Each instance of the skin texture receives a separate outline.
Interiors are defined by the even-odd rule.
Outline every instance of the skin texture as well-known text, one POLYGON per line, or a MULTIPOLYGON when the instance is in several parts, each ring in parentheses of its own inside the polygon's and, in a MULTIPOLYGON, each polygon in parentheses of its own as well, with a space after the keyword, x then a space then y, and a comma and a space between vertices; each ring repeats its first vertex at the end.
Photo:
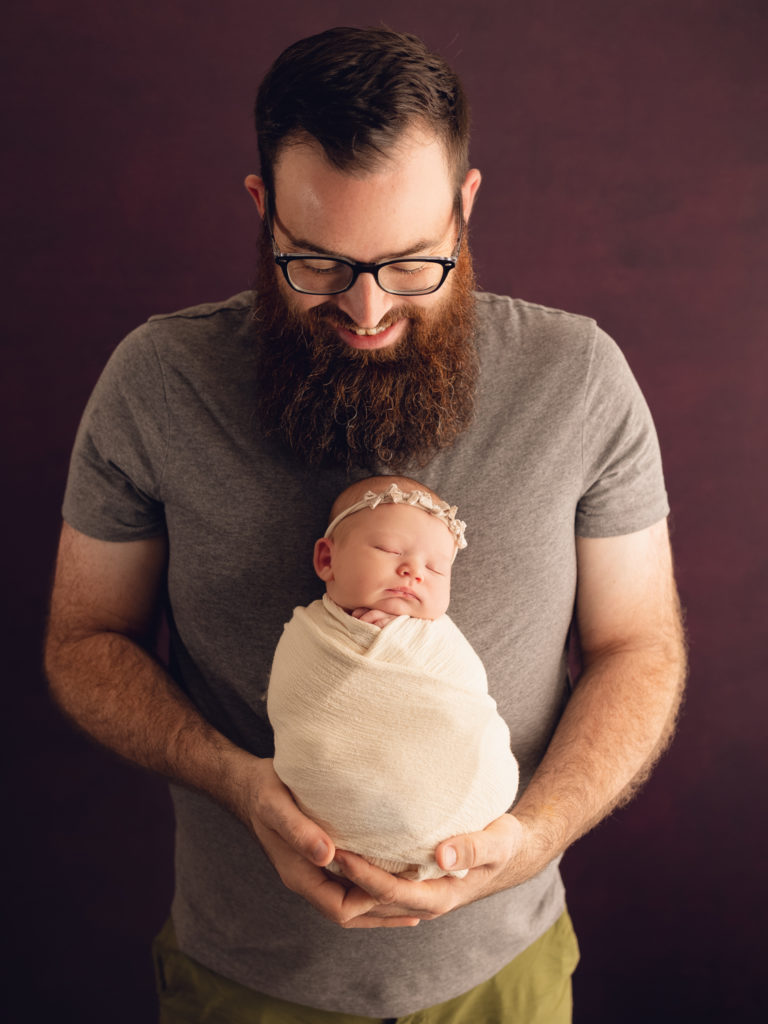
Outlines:
MULTIPOLYGON (((315 544, 314 565, 318 576, 325 581, 328 596, 350 614, 360 609, 433 620, 446 612, 450 599, 451 564, 455 548, 453 537, 442 522, 425 512, 405 505, 389 504, 359 511, 341 522, 331 538, 321 538, 315 544)), ((374 620, 364 614, 356 616, 370 622, 374 620)), ((378 616, 375 624, 384 625, 378 616)))
MULTIPOLYGON (((308 900, 318 911, 344 927, 393 927, 414 925, 529 878, 624 799, 646 773, 669 736, 682 689, 685 656, 666 525, 664 521, 638 533, 616 538, 577 541, 578 573, 577 612, 585 670, 536 775, 512 815, 506 813, 481 832, 445 841, 435 853, 443 869, 470 868, 466 877, 413 882, 393 877, 351 854, 336 851, 328 835, 301 813, 274 773, 271 760, 254 758, 219 734, 198 713, 143 646, 155 617, 167 556, 163 538, 119 544, 95 540, 63 525, 52 600, 45 660, 53 694, 67 713, 97 740, 143 766, 212 796, 240 818, 262 845, 285 885, 308 900), (320 870, 335 857, 348 875, 346 884, 320 870)), ((450 252, 452 183, 439 147, 417 135, 404 142, 394 161, 368 175, 352 176, 332 170, 312 146, 290 147, 279 159, 276 174, 280 218, 292 232, 325 248, 365 262, 403 253, 419 241, 429 242, 424 251, 450 252)), ((353 289, 334 300, 360 327, 375 327, 401 299, 377 290, 370 275, 361 275, 353 289)), ((480 175, 470 170, 463 187, 465 214, 470 212, 480 175)), ((262 213, 263 185, 254 175, 247 184, 262 213)), ((423 307, 440 301, 440 293, 407 301, 423 307)), ((290 300, 302 305, 322 300, 290 294, 290 300)), ((390 344, 403 328, 395 324, 390 344)))

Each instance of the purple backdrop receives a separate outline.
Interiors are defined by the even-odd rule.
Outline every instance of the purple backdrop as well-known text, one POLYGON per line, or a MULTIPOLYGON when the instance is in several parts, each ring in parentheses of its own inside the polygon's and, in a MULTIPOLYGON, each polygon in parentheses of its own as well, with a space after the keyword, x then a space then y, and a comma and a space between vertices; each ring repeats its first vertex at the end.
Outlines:
MULTIPOLYGON (((691 689, 676 743, 641 796, 569 852, 563 865, 584 957, 574 982, 580 1024, 755 1020, 766 1005, 758 974, 766 868, 758 799, 764 777, 765 649, 766 361, 768 226, 768 94, 766 75, 768 8, 762 0, 556 0, 423 4, 393 0, 384 6, 388 25, 419 33, 463 74, 475 112, 474 161, 485 176, 471 231, 482 287, 595 316, 623 347, 654 410, 666 463, 676 553, 692 648, 691 689)), ((68 453, 81 409, 104 361, 121 336, 150 314, 232 294, 250 283, 257 223, 241 179, 257 165, 249 115, 256 84, 273 57, 292 40, 335 24, 378 23, 382 8, 368 0, 268 6, 231 0, 135 0, 131 5, 94 0, 29 0, 6 7, 4 26, 11 57, 4 67, 4 231, 7 248, 2 410, 9 423, 3 473, 7 486, 5 649, 10 807, 14 818, 5 843, 14 860, 6 878, 13 957, 12 1020, 132 1023, 154 1019, 148 940, 166 915, 172 878, 170 807, 163 784, 93 747, 66 724, 48 702, 39 667, 40 636, 68 453)))

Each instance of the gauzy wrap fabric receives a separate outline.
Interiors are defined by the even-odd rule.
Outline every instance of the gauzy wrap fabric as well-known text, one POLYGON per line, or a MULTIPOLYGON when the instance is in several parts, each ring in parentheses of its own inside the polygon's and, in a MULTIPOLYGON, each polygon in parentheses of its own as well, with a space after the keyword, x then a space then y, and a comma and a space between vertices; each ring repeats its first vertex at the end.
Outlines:
POLYGON ((435 861, 434 851, 440 840, 481 829, 509 809, 517 792, 518 765, 510 749, 509 730, 488 693, 486 674, 480 659, 448 615, 433 621, 400 616, 383 628, 352 618, 325 595, 322 600, 296 609, 277 646, 268 691, 268 714, 275 733, 275 770, 306 814, 325 828, 339 848, 356 852, 383 869, 421 880, 445 875, 435 861))

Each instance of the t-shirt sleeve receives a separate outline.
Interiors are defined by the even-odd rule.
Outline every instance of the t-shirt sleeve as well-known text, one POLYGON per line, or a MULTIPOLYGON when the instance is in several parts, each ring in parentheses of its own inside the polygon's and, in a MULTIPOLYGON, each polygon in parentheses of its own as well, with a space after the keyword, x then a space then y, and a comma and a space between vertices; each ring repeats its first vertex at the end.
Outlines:
POLYGON ((77 530, 98 539, 112 541, 141 540, 164 532, 163 473, 168 443, 168 418, 161 364, 152 341, 151 327, 145 324, 126 338, 117 348, 108 362, 87 404, 75 440, 62 509, 64 519, 77 530))
POLYGON ((576 513, 576 534, 585 537, 617 536, 641 530, 664 518, 669 512, 657 436, 648 407, 623 355, 611 338, 598 328, 595 334, 585 389, 582 444, 583 490, 576 513))

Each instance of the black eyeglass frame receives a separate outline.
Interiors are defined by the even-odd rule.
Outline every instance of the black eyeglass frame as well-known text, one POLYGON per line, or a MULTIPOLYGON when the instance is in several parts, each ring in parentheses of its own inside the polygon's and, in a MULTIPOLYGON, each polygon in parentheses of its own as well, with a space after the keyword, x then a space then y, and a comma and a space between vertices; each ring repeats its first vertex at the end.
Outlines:
POLYGON ((269 234, 275 262, 280 268, 287 283, 291 289, 301 294, 322 295, 335 295, 344 293, 352 288, 362 273, 371 273, 378 287, 387 293, 404 296, 418 296, 432 294, 441 288, 451 270, 455 268, 461 248, 464 225, 462 195, 458 193, 455 205, 459 220, 459 231, 456 244, 450 257, 404 257, 391 259, 375 263, 365 263, 354 261, 348 258, 317 253, 284 253, 279 250, 272 230, 273 210, 271 193, 267 192, 265 198, 265 224, 269 234), (325 259, 344 264, 352 269, 352 278, 345 287, 331 291, 316 292, 298 287, 290 280, 288 267, 291 262, 307 259, 325 259), (422 264, 428 262, 442 267, 442 276, 438 283, 429 289, 413 291, 402 291, 385 288, 379 281, 379 271, 386 266, 411 262, 422 264))

